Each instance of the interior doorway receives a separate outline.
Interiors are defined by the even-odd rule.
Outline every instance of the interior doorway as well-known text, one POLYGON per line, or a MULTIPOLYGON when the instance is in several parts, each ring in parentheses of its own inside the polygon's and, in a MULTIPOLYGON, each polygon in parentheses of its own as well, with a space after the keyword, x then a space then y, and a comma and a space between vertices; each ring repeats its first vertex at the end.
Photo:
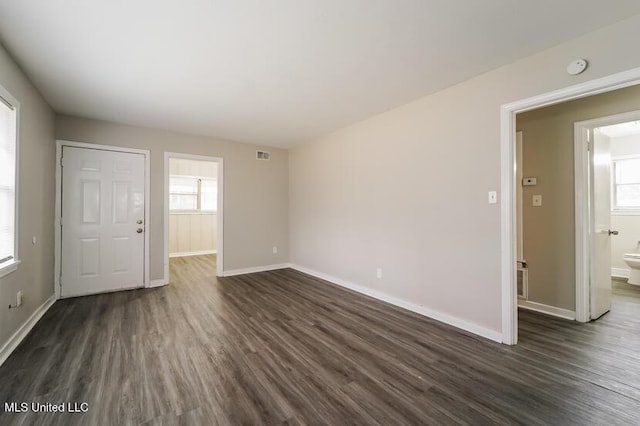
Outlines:
POLYGON ((612 309, 612 291, 615 281, 626 282, 633 286, 640 285, 635 275, 636 259, 640 259, 640 174, 640 110, 626 113, 602 117, 575 123, 576 188, 582 192, 576 199, 576 209, 587 209, 587 214, 576 218, 577 228, 583 232, 576 235, 576 240, 583 249, 576 253, 576 264, 581 267, 582 273, 577 275, 576 285, 577 293, 583 296, 582 312, 576 312, 579 320, 585 321, 598 319, 612 309))
POLYGON ((640 111, 628 112, 585 119, 601 113, 615 112, 640 105, 640 86, 635 86, 531 111, 517 116, 516 153, 517 284, 518 308, 581 322, 596 320, 612 309, 612 280, 627 280, 630 276, 630 265, 640 248, 640 111))
MULTIPOLYGON (((502 229, 502 309, 503 343, 516 344, 518 340, 518 303, 517 232, 516 171, 516 116, 523 113, 618 90, 634 86, 640 83, 640 68, 628 71, 562 89, 531 98, 503 105, 501 109, 501 118, 502 188, 501 192, 502 206, 501 217, 502 229)), ((576 222, 565 228, 558 235, 562 236, 561 241, 572 241, 572 246, 578 233, 576 222)), ((585 308, 578 305, 583 301, 576 297, 575 274, 578 266, 573 260, 568 264, 576 266, 576 271, 571 273, 574 292, 572 303, 576 314, 585 308)), ((573 257, 577 252, 573 245, 567 252, 573 257)), ((572 222, 578 213, 572 209, 572 222)), ((524 257, 529 261, 525 248, 524 257)), ((567 169, 573 172, 571 163, 567 169)), ((527 132, 522 137, 527 141, 527 132)), ((526 196, 524 201, 525 207, 527 203, 526 196)))
POLYGON ((223 163, 221 158, 175 153, 165 153, 165 280, 169 280, 171 263, 180 261, 189 257, 198 256, 200 262, 215 263, 216 274, 221 277, 223 269, 223 163))

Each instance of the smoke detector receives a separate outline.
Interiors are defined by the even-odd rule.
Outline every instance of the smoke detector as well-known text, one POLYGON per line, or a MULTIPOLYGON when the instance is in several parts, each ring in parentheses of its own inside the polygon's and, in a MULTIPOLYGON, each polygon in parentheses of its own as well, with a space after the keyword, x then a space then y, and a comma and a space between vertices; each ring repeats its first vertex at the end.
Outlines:
POLYGON ((568 64, 567 69, 566 69, 568 74, 572 75, 576 75, 580 74, 585 71, 588 65, 588 62, 584 59, 576 59, 568 64))

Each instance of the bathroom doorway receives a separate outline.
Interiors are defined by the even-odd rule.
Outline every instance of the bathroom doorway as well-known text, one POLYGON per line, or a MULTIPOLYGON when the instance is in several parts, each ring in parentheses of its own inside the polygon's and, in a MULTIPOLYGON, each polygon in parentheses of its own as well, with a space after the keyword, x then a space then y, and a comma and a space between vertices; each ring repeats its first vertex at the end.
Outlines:
POLYGON ((588 211, 586 215, 576 215, 577 232, 581 227, 581 233, 577 234, 577 246, 583 249, 576 251, 576 265, 582 269, 582 273, 577 273, 577 291, 582 287, 583 301, 583 311, 576 314, 586 321, 598 319, 612 309, 612 293, 618 289, 631 291, 640 289, 640 208, 640 111, 635 111, 575 123, 576 187, 576 213, 580 209, 588 211))

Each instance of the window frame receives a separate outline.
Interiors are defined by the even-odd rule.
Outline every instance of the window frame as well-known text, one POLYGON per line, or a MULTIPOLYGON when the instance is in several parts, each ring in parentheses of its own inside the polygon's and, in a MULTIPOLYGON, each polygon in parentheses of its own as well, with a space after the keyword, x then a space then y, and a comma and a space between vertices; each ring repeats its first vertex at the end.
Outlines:
POLYGON ((202 204, 202 180, 215 181, 217 189, 217 178, 204 177, 200 176, 181 175, 169 174, 169 214, 212 214, 217 213, 217 204, 215 210, 205 210, 201 208, 202 204), (196 193, 185 193, 171 192, 171 178, 188 178, 197 180, 197 189, 196 193), (196 195, 196 209, 171 209, 171 195, 196 195))
POLYGON ((19 190, 20 148, 20 123, 21 111, 20 104, 16 98, 12 96, 10 92, 0 85, 0 97, 12 106, 15 112, 15 143, 14 160, 15 164, 14 191, 14 217, 13 226, 14 242, 13 259, 0 264, 0 278, 1 278, 17 270, 21 262, 19 255, 19 204, 20 194, 19 190))
POLYGON ((623 207, 617 206, 617 189, 619 185, 636 185, 634 184, 618 184, 616 181, 616 163, 620 161, 631 160, 640 160, 640 155, 623 155, 611 158, 611 213, 615 215, 640 215, 640 206, 634 207, 623 207))

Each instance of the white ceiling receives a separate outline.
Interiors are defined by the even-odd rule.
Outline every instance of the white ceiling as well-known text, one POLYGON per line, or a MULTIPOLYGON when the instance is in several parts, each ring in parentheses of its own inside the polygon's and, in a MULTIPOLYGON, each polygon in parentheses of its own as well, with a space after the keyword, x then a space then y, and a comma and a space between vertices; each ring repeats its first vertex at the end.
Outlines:
POLYGON ((631 136, 640 135, 640 121, 631 121, 629 122, 621 123, 613 125, 600 127, 596 129, 600 131, 600 132, 611 138, 617 138, 631 136))
POLYGON ((60 113, 176 130, 239 141, 286 147, 306 141, 577 36, 640 12, 639 0, 391 0, 55 0, 0 0, 0 38, 56 111, 60 113))

